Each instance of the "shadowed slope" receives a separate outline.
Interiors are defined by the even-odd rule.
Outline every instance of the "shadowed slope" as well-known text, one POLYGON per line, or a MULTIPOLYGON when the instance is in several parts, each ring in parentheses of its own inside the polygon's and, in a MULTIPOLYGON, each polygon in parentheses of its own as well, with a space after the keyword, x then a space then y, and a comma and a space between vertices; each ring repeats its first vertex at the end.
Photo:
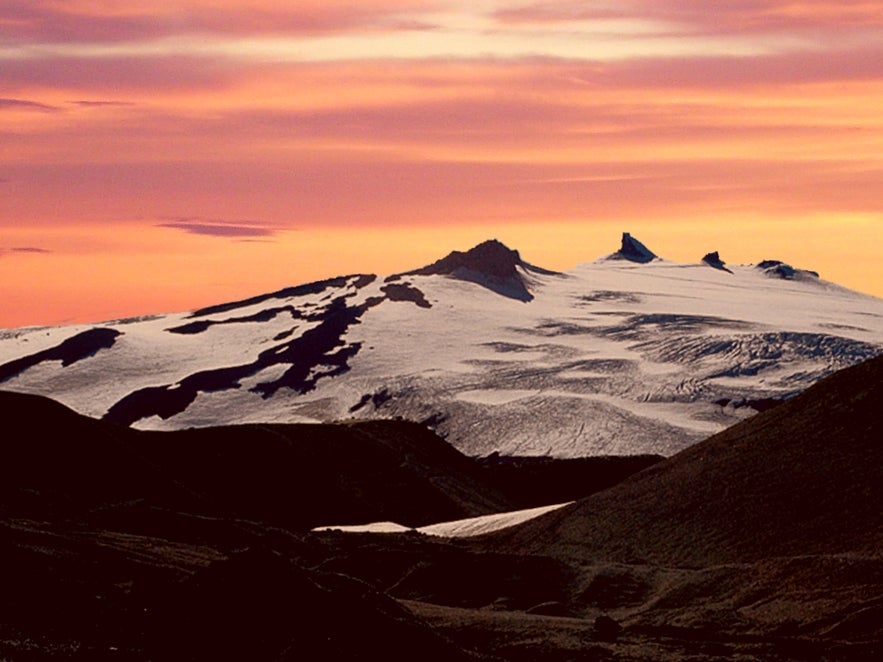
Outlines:
POLYGON ((257 519, 295 528, 391 519, 413 526, 513 508, 512 502, 478 476, 481 469, 423 426, 399 421, 379 421, 333 425, 246 425, 167 432, 136 431, 90 419, 40 396, 0 392, 0 419, 6 423, 0 450, 0 514, 42 517, 50 513, 71 517, 122 502, 145 499, 150 505, 202 513, 257 519))
POLYGON ((883 556, 883 446, 883 420, 879 414, 883 403, 883 358, 877 358, 832 375, 793 400, 724 431, 636 475, 612 489, 586 498, 574 505, 489 538, 491 546, 601 561, 664 564, 685 567, 700 567, 713 564, 753 562, 763 558, 858 552, 875 556, 883 556))

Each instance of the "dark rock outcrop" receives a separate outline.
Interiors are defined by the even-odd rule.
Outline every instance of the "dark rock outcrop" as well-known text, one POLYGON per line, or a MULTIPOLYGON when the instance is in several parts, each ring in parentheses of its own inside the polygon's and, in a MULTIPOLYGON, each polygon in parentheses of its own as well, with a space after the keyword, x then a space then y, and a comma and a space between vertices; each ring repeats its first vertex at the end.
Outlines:
POLYGON ((107 349, 113 346, 121 332, 111 328, 92 328, 69 338, 54 347, 11 361, 0 366, 0 382, 5 381, 44 361, 60 361, 64 367, 94 355, 103 349, 107 349))
POLYGON ((396 283, 392 282, 381 287, 381 289, 389 301, 411 302, 419 307, 426 308, 432 308, 431 304, 426 298, 422 291, 408 283, 396 283))
POLYGON ((724 265, 726 264, 720 257, 718 251, 714 251, 706 254, 702 259, 703 262, 714 268, 731 273, 733 272, 724 265))
POLYGON ((200 393, 240 388, 242 380, 274 365, 287 365, 285 372, 275 380, 258 384, 251 389, 265 398, 272 397, 279 389, 288 388, 302 394, 311 391, 319 380, 343 374, 349 370, 348 361, 360 351, 361 343, 348 344, 344 338, 349 327, 360 322, 360 318, 367 310, 366 306, 348 306, 343 296, 332 300, 317 319, 322 321, 319 325, 309 329, 300 336, 289 341, 262 351, 256 359, 250 363, 202 371, 188 376, 173 384, 145 387, 125 396, 110 407, 103 419, 118 425, 131 425, 144 418, 155 416, 168 419, 186 410, 195 400, 200 393))
POLYGON ((454 251, 445 257, 427 266, 409 273, 420 275, 430 275, 435 274, 454 275, 460 270, 465 269, 491 277, 504 279, 513 277, 517 275, 516 267, 521 265, 521 259, 517 250, 511 250, 496 239, 483 242, 466 252, 454 251))
POLYGON ((552 275, 556 272, 541 269, 523 261, 517 250, 510 249, 495 239, 486 241, 465 252, 454 251, 445 257, 429 265, 401 275, 444 275, 479 284, 501 295, 527 302, 534 299, 523 276, 527 273, 552 275))
POLYGON ((633 237, 628 232, 624 232, 622 236, 621 246, 619 250, 609 256, 609 259, 616 259, 625 260, 638 263, 648 263, 658 257, 642 243, 633 237))
POLYGON ((768 276, 788 280, 802 280, 810 278, 815 279, 819 278, 819 274, 815 271, 798 269, 790 265, 778 260, 764 260, 756 265, 756 268, 764 272, 768 276))

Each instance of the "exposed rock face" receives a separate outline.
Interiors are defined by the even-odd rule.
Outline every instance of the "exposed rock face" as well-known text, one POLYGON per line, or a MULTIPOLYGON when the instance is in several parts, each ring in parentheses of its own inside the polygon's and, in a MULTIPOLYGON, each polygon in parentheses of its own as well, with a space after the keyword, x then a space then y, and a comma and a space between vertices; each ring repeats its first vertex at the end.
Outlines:
POLYGON ((0 366, 0 382, 6 381, 20 373, 45 361, 61 361, 63 366, 67 366, 94 355, 101 350, 112 347, 121 333, 115 329, 107 328, 92 328, 68 339, 57 346, 11 361, 0 366))
POLYGON ((523 273, 532 272, 549 275, 554 273, 533 266, 523 261, 517 250, 510 249, 498 240, 494 239, 485 241, 466 252, 454 251, 445 257, 425 267, 407 273, 402 275, 445 275, 479 284, 505 296, 527 302, 533 299, 533 295, 529 292, 523 273))
POLYGON ((455 275, 460 270, 466 269, 487 276, 505 279, 517 276, 516 266, 520 266, 522 262, 518 251, 510 249, 494 238, 484 242, 466 252, 454 251, 445 257, 427 266, 408 273, 416 275, 432 275, 436 274, 455 275))
POLYGON ((703 262, 714 268, 725 271, 729 273, 733 273, 724 265, 726 264, 720 257, 718 251, 714 251, 706 254, 702 259, 703 262))
POLYGON ((657 256, 638 240, 631 236, 629 232, 624 232, 622 236, 621 248, 615 253, 609 256, 614 259, 622 259, 639 263, 647 263, 657 258, 657 256))
POLYGON ((790 265, 778 260, 764 260, 756 265, 756 268, 761 269, 767 276, 789 280, 801 280, 809 278, 818 278, 819 274, 814 271, 797 269, 790 265))

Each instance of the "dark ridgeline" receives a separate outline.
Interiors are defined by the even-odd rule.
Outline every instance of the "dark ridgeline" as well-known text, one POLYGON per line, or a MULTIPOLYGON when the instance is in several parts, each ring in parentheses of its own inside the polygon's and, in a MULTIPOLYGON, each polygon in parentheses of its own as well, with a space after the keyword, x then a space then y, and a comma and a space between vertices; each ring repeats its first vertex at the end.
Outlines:
POLYGON ((524 552, 694 567, 712 564, 753 562, 770 557, 861 552, 883 556, 883 416, 883 355, 834 374, 794 398, 727 429, 627 479, 611 489, 589 497, 568 508, 497 535, 500 545, 524 552))
POLYGON ((571 470, 543 469, 542 460, 483 459, 485 466, 526 468, 519 478, 479 466, 418 425, 394 420, 319 426, 250 425, 169 433, 141 432, 90 420, 44 398, 0 392, 0 414, 7 430, 0 445, 0 577, 5 599, 0 605, 0 656, 11 659, 215 660, 230 656, 259 660, 331 659, 440 660, 693 659, 878 660, 883 632, 883 466, 880 453, 883 356, 829 376, 802 394, 561 510, 480 538, 452 542, 416 535, 309 534, 310 525, 392 518, 410 524, 514 507, 511 490, 555 484, 571 470))
MULTIPOLYGON (((412 526, 515 508, 525 502, 524 494, 513 500, 497 483, 518 486, 461 454, 423 426, 402 421, 379 421, 331 425, 248 425, 169 432, 143 432, 84 417, 44 397, 0 391, 0 416, 6 428, 0 447, 0 582, 5 590, 0 612, 0 657, 22 659, 214 660, 218 659, 291 660, 311 659, 462 660, 481 659, 438 635, 375 585, 339 574, 353 557, 352 577, 368 573, 359 554, 309 535, 310 526, 392 519, 412 526)), ((410 535, 393 544, 370 547, 382 555, 381 567, 397 567, 385 558, 421 560, 410 548, 423 537, 410 535)), ((591 480, 574 473, 571 463, 564 461, 575 494, 591 491, 591 480)), ((545 479, 533 481, 533 497, 544 502, 543 484, 550 484, 548 466, 545 479)), ((543 576, 558 564, 539 564, 543 576)))

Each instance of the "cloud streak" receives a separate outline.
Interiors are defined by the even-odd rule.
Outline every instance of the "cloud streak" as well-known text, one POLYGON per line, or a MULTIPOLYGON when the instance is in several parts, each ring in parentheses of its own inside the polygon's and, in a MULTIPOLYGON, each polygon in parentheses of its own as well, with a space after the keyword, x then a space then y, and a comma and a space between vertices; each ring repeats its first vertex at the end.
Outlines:
POLYGON ((158 227, 168 228, 182 231, 191 234, 214 237, 229 238, 265 238, 270 237, 277 233, 273 229, 249 222, 234 222, 214 220, 210 221, 204 221, 197 219, 184 218, 171 222, 159 223, 158 227))
POLYGON ((12 252, 22 253, 41 254, 45 254, 53 252, 43 248, 27 246, 23 247, 13 247, 9 249, 12 252))
POLYGON ((582 20, 615 20, 638 19, 655 22, 672 30, 680 30, 686 34, 760 33, 773 31, 837 28, 883 26, 883 11, 878 3, 871 0, 738 0, 725 3, 710 3, 706 0, 677 0, 666 2, 651 0, 624 0, 614 3, 587 3, 570 0, 520 4, 502 7, 495 12, 495 17, 503 23, 522 24, 566 24, 582 20))
MULTIPOLYGON (((0 169, 6 185, 0 204, 0 226, 6 245, 56 247, 70 230, 72 253, 86 250, 84 236, 121 237, 119 253, 137 251, 139 232, 154 237, 150 255, 170 255, 180 249, 230 251, 229 242, 203 240, 212 237, 240 241, 236 252, 279 249, 292 227, 315 233, 493 225, 543 228, 545 223, 628 224, 647 218, 664 225, 718 218, 759 218, 773 224, 804 215, 823 218, 833 228, 845 218, 883 218, 879 184, 883 168, 883 7, 877 1, 784 0, 579 2, 575 0, 462 2, 403 0, 305 0, 293 6, 271 0, 185 0, 149 5, 118 0, 9 0, 0 5, 3 97, 0 101, 0 169)), ((63 265, 61 250, 33 263, 63 265)), ((865 275, 883 294, 883 275, 865 275)), ((33 282, 46 282, 46 275, 30 273, 33 282)), ((29 275, 3 272, 6 281, 29 275)))
POLYGON ((4 248, 0 247, 0 257, 4 254, 18 254, 41 255, 47 255, 52 253, 53 251, 43 248, 31 246, 15 246, 17 247, 4 248))
POLYGON ((150 7, 120 0, 98 3, 81 0, 68 0, 62 4, 46 0, 7 0, 0 8, 0 21, 4 26, 7 38, 23 43, 54 44, 93 42, 114 43, 196 34, 239 36, 293 34, 308 35, 351 32, 357 30, 390 30, 411 29, 424 24, 410 17, 443 7, 450 3, 413 0, 361 0, 357 3, 341 0, 302 0, 295 4, 281 4, 273 0, 241 0, 224 4, 199 0, 179 0, 150 7))
POLYGON ((0 98, 0 111, 6 110, 20 110, 44 112, 56 112, 60 110, 59 107, 35 101, 23 99, 4 98, 0 98))
POLYGON ((130 106, 135 105, 131 102, 110 100, 75 100, 70 102, 71 103, 77 106, 86 107, 107 107, 130 106))

